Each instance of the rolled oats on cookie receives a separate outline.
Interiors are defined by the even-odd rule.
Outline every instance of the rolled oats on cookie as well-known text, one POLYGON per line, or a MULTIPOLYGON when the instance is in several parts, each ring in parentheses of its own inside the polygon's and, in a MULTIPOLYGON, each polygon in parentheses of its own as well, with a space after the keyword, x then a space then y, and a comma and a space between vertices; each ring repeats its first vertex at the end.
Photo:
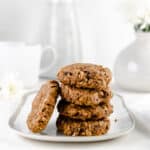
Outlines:
POLYGON ((64 134, 64 135, 71 136, 94 136, 106 134, 108 132, 110 125, 110 123, 109 119, 105 118, 100 120, 94 121, 87 121, 75 120, 71 119, 61 116, 59 116, 57 120, 56 124, 58 131, 64 134))
POLYGON ((105 68, 100 65, 89 64, 83 63, 78 63, 70 65, 61 68, 57 75, 58 79, 64 84, 65 84, 77 87, 78 88, 82 88, 99 89, 105 89, 111 80, 111 71, 107 68, 105 68))
POLYGON ((58 110, 58 111, 60 114, 60 115, 71 118, 71 119, 90 120, 88 119, 93 120, 97 120, 108 117, 113 111, 113 108, 111 104, 107 104, 103 103, 99 105, 93 106, 95 107, 87 106, 82 106, 73 104, 65 101, 66 100, 62 100, 60 101, 59 102, 57 106, 58 110))

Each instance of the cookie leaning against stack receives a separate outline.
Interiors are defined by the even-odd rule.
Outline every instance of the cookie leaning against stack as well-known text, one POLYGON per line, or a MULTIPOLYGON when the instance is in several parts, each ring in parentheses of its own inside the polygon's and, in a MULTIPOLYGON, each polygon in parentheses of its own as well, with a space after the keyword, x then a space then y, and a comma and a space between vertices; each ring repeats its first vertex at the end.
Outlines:
POLYGON ((58 131, 64 133, 65 135, 80 136, 86 136, 99 135, 107 133, 110 125, 109 116, 113 111, 112 107, 110 103, 110 99, 112 98, 112 93, 109 87, 109 84, 111 80, 111 73, 109 69, 98 65, 79 63, 67 66, 63 68, 58 72, 57 76, 61 83, 61 96, 62 100, 58 104, 59 117, 58 117, 56 125, 57 125, 58 131))
POLYGON ((35 97, 32 103, 32 106, 31 111, 28 116, 27 119, 27 125, 30 130, 35 133, 41 132, 41 131, 45 129, 50 119, 55 107, 56 102, 59 92, 59 85, 57 81, 53 80, 50 80, 41 86, 41 87, 39 91, 35 97))

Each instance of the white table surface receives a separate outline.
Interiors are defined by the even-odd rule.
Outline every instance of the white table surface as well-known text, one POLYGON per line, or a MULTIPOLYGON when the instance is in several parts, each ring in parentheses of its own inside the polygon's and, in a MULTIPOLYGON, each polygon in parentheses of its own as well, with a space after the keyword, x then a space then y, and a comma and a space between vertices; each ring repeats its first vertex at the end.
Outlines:
MULTIPOLYGON (((90 143, 60 143, 42 142, 30 140, 21 137, 11 132, 12 131, 8 128, 7 123, 10 113, 12 109, 13 101, 6 101, 0 100, 0 150, 10 149, 13 150, 18 150, 22 149, 29 150, 47 150, 56 149, 54 150, 62 149, 60 150, 84 149, 89 150, 87 149, 97 150, 101 149, 108 150, 131 150, 142 150, 150 150, 150 127, 148 128, 146 127, 150 126, 150 114, 150 93, 134 93, 122 91, 114 87, 114 89, 120 93, 124 98, 127 105, 130 109, 135 115, 136 119, 136 126, 135 128, 130 134, 114 140, 102 142, 90 143)), ((3 72, 5 68, 9 71, 11 69, 7 68, 6 67, 5 65, 1 65, 1 72, 3 72)), ((12 59, 13 63, 15 64, 16 59, 12 59)), ((9 60, 9 64, 10 64, 11 59, 9 60)), ((24 76, 30 78, 30 76, 24 76)), ((0 63, 2 60, 1 58, 0 63)), ((8 61, 4 62, 7 63, 8 61)))
POLYGON ((0 110, 1 112, 0 117, 2 121, 0 125, 0 148, 6 149, 17 150, 23 149, 32 150, 34 149, 39 150, 48 150, 52 149, 59 150, 57 149, 65 150, 76 149, 74 150, 81 149, 88 149, 97 150, 101 149, 110 150, 118 150, 122 149, 122 150, 126 149, 131 150, 129 149, 135 150, 133 149, 140 150, 149 150, 150 148, 150 128, 146 128, 145 125, 150 123, 150 110, 148 107, 150 106, 150 94, 146 93, 133 93, 122 91, 117 89, 121 95, 123 95, 127 105, 134 114, 136 118, 136 126, 134 130, 129 134, 120 138, 113 140, 103 142, 89 143, 63 143, 43 142, 26 139, 15 134, 9 129, 7 125, 8 113, 10 112, 12 103, 14 102, 8 103, 10 102, 2 102, 1 100, 0 110), (140 108, 145 108, 145 112, 149 112, 146 117, 149 117, 149 121, 148 119, 147 122, 143 122, 142 118, 140 116, 144 112, 138 112, 142 109, 140 108))

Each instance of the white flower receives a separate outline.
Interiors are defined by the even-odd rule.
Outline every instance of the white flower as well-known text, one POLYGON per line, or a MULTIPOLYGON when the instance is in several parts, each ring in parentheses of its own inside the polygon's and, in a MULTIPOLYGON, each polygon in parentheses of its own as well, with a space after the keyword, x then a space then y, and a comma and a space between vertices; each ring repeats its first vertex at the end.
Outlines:
POLYGON ((146 12, 145 11, 144 18, 146 24, 150 24, 150 10, 146 12))
POLYGON ((0 85, 1 89, 0 94, 2 98, 7 99, 14 98, 18 98, 22 95, 24 90, 23 86, 23 82, 22 81, 17 79, 17 74, 12 73, 8 75, 5 75, 3 79, 2 79, 0 84, 1 86, 0 85))
POLYGON ((125 0, 121 1, 121 2, 119 6, 119 9, 126 18, 130 21, 135 24, 137 24, 137 22, 141 21, 141 18, 145 19, 144 20, 145 22, 145 20, 149 22, 150 20, 149 21, 150 17, 149 19, 150 15, 149 17, 150 11, 150 0, 125 0))

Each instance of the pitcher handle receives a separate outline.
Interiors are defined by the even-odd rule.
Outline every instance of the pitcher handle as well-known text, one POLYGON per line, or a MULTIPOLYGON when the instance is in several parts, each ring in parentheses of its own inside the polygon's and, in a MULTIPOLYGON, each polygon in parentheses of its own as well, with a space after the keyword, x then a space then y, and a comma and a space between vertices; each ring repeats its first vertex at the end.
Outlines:
POLYGON ((41 56, 40 69, 40 76, 44 76, 45 73, 56 65, 58 59, 58 55, 56 51, 53 47, 47 46, 49 47, 46 47, 42 49, 43 51, 41 56), (49 57, 52 58, 50 61, 49 57), (44 57, 44 61, 43 59, 44 57))

